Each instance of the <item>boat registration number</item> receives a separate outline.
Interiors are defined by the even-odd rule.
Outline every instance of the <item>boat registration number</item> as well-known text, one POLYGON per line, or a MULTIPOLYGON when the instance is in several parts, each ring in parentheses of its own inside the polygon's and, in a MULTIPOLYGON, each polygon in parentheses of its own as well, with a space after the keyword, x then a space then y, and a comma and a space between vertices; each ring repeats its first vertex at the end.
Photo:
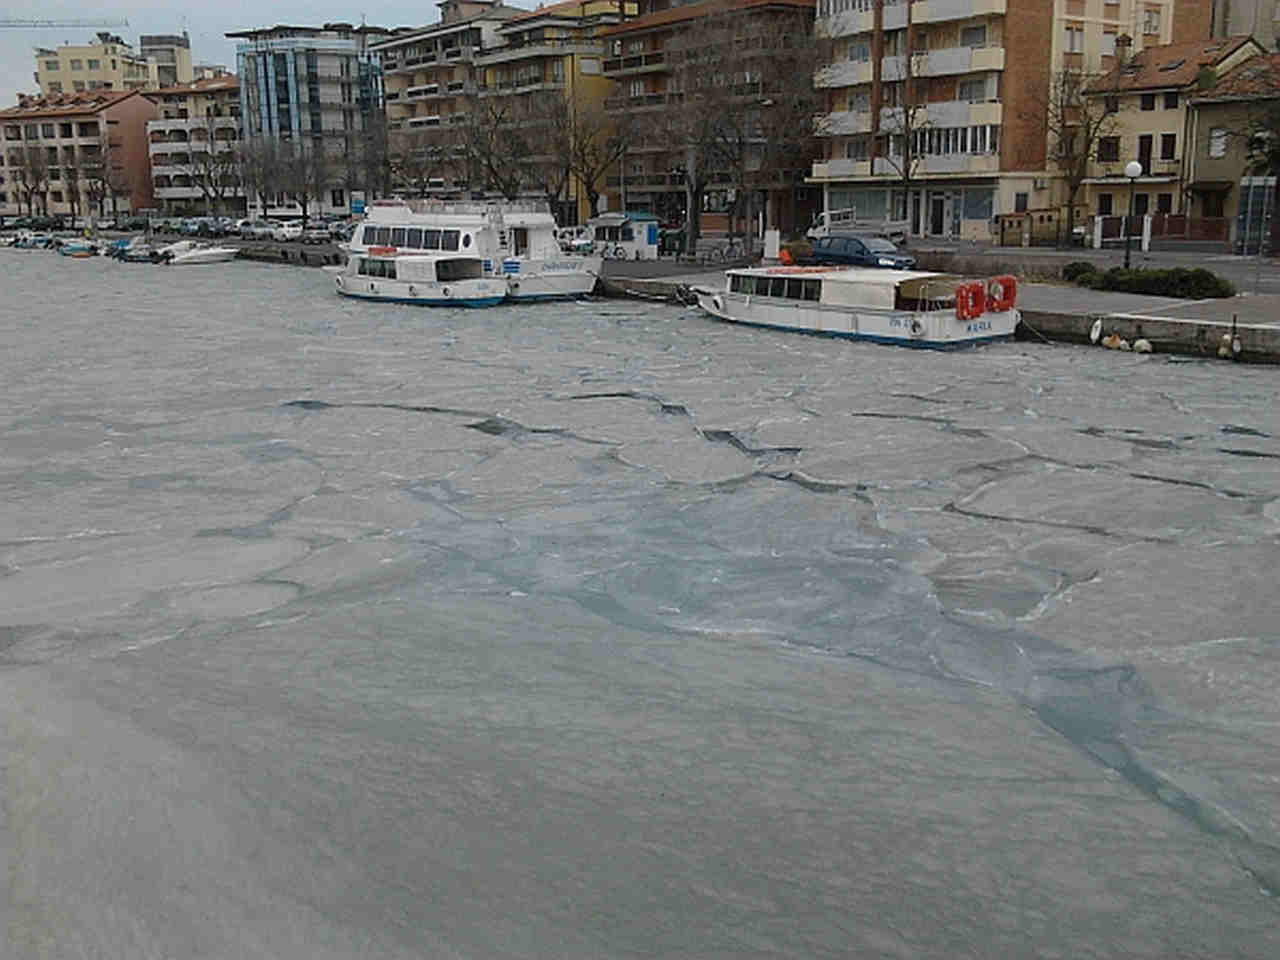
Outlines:
POLYGON ((990 321, 975 321, 968 324, 965 331, 969 333, 986 332, 991 331, 992 327, 990 321))

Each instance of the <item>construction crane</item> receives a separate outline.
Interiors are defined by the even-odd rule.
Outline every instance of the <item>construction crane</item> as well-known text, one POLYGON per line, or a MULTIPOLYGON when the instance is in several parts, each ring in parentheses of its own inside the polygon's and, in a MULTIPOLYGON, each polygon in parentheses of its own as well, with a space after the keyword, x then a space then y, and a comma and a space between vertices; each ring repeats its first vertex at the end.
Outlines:
POLYGON ((56 29, 65 28, 124 27, 128 26, 128 20, 120 18, 114 19, 62 19, 52 20, 0 19, 0 29, 56 29))

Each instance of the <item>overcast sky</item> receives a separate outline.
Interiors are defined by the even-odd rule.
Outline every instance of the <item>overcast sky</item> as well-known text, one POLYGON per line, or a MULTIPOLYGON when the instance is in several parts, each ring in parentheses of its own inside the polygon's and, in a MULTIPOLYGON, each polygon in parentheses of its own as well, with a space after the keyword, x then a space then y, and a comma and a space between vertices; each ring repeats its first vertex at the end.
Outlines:
MULTIPOLYGON (((412 3, 402 0, 356 0, 355 5, 331 0, 286 0, 269 3, 254 3, 243 0, 216 0, 212 3, 188 6, 185 11, 171 0, 152 2, 141 0, 0 0, 0 18, 38 20, 104 18, 128 20, 128 26, 110 29, 137 47, 139 34, 177 34, 185 28, 190 34, 193 59, 198 63, 220 63, 235 70, 234 42, 226 39, 225 32, 269 26, 276 23, 318 25, 324 22, 344 21, 358 24, 363 16, 367 24, 382 26, 416 26, 437 21, 440 13, 434 2, 412 3)), ((19 29, 0 29, 0 107, 14 105, 19 92, 35 93, 33 48, 88 42, 99 28, 19 29)), ((538 6, 536 0, 508 0, 509 5, 531 8, 538 6)))

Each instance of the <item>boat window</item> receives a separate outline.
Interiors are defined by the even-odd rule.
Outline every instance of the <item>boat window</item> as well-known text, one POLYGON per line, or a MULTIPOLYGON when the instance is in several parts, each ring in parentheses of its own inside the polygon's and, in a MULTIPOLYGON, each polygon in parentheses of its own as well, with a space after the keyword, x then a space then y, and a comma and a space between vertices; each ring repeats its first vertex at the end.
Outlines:
POLYGON ((621 229, 621 239, 624 241, 633 241, 634 239, 633 227, 628 226, 621 229))
POLYGON ((373 238, 370 242, 370 245, 390 245, 390 229, 385 227, 378 227, 366 232, 373 233, 373 238))
POLYGON ((471 234, 464 234, 462 238, 462 246, 465 248, 469 248, 471 244, 471 234))
POLYGON ((418 228, 415 228, 406 230, 405 246, 412 249, 423 249, 422 243, 423 233, 422 229, 418 228))
POLYGON ((442 236, 442 241, 441 248, 445 250, 454 251, 459 249, 460 230, 444 230, 442 236))
POLYGON ((826 252, 830 251, 833 245, 833 242, 831 238, 822 238, 817 241, 816 247, 816 251, 821 252, 826 252))
POLYGON ((383 261, 384 275, 387 279, 396 279, 396 265, 395 261, 383 261))
POLYGON ((770 278, 766 276, 756 276, 752 279, 754 283, 753 293, 768 296, 770 287, 770 278))
POLYGON ((814 279, 803 280, 802 299, 812 301, 819 301, 820 295, 821 281, 814 279))
POLYGON ((467 279, 478 279, 483 276, 482 265, 479 260, 468 258, 439 260, 436 265, 437 278, 441 282, 446 282, 467 279))
POLYGON ((406 236, 406 228, 393 228, 391 231, 391 238, 390 245, 397 247, 405 246, 406 236))
POLYGON ((437 229, 425 229, 423 232, 423 245, 422 249, 433 250, 438 250, 440 247, 441 231, 437 229))
POLYGON ((357 273, 360 275, 368 275, 368 261, 364 258, 360 258, 357 263, 357 273))
POLYGON ((793 277, 787 279, 786 296, 793 299, 802 299, 802 288, 803 280, 798 277, 793 277))
POLYGON ((786 289, 787 277, 774 277, 770 279, 770 286, 769 295, 775 297, 785 297, 786 293, 786 289))
POLYGON ((753 286, 749 289, 749 281, 753 278, 737 275, 731 275, 730 280, 730 288, 732 292, 747 293, 752 292, 753 286))

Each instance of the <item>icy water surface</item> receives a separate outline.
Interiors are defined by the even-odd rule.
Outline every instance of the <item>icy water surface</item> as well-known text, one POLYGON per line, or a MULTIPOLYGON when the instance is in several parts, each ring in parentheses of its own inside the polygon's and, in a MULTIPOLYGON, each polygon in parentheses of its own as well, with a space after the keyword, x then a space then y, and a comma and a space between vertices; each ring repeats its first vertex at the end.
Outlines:
POLYGON ((1273 957, 1280 954, 1280 654, 1280 438, 1275 370, 1019 343, 942 355, 728 327, 675 308, 613 301, 451 313, 339 301, 323 273, 247 264, 167 269, 4 252, 0 306, 0 880, 4 885, 0 956, 19 958, 232 958, 1273 957))

